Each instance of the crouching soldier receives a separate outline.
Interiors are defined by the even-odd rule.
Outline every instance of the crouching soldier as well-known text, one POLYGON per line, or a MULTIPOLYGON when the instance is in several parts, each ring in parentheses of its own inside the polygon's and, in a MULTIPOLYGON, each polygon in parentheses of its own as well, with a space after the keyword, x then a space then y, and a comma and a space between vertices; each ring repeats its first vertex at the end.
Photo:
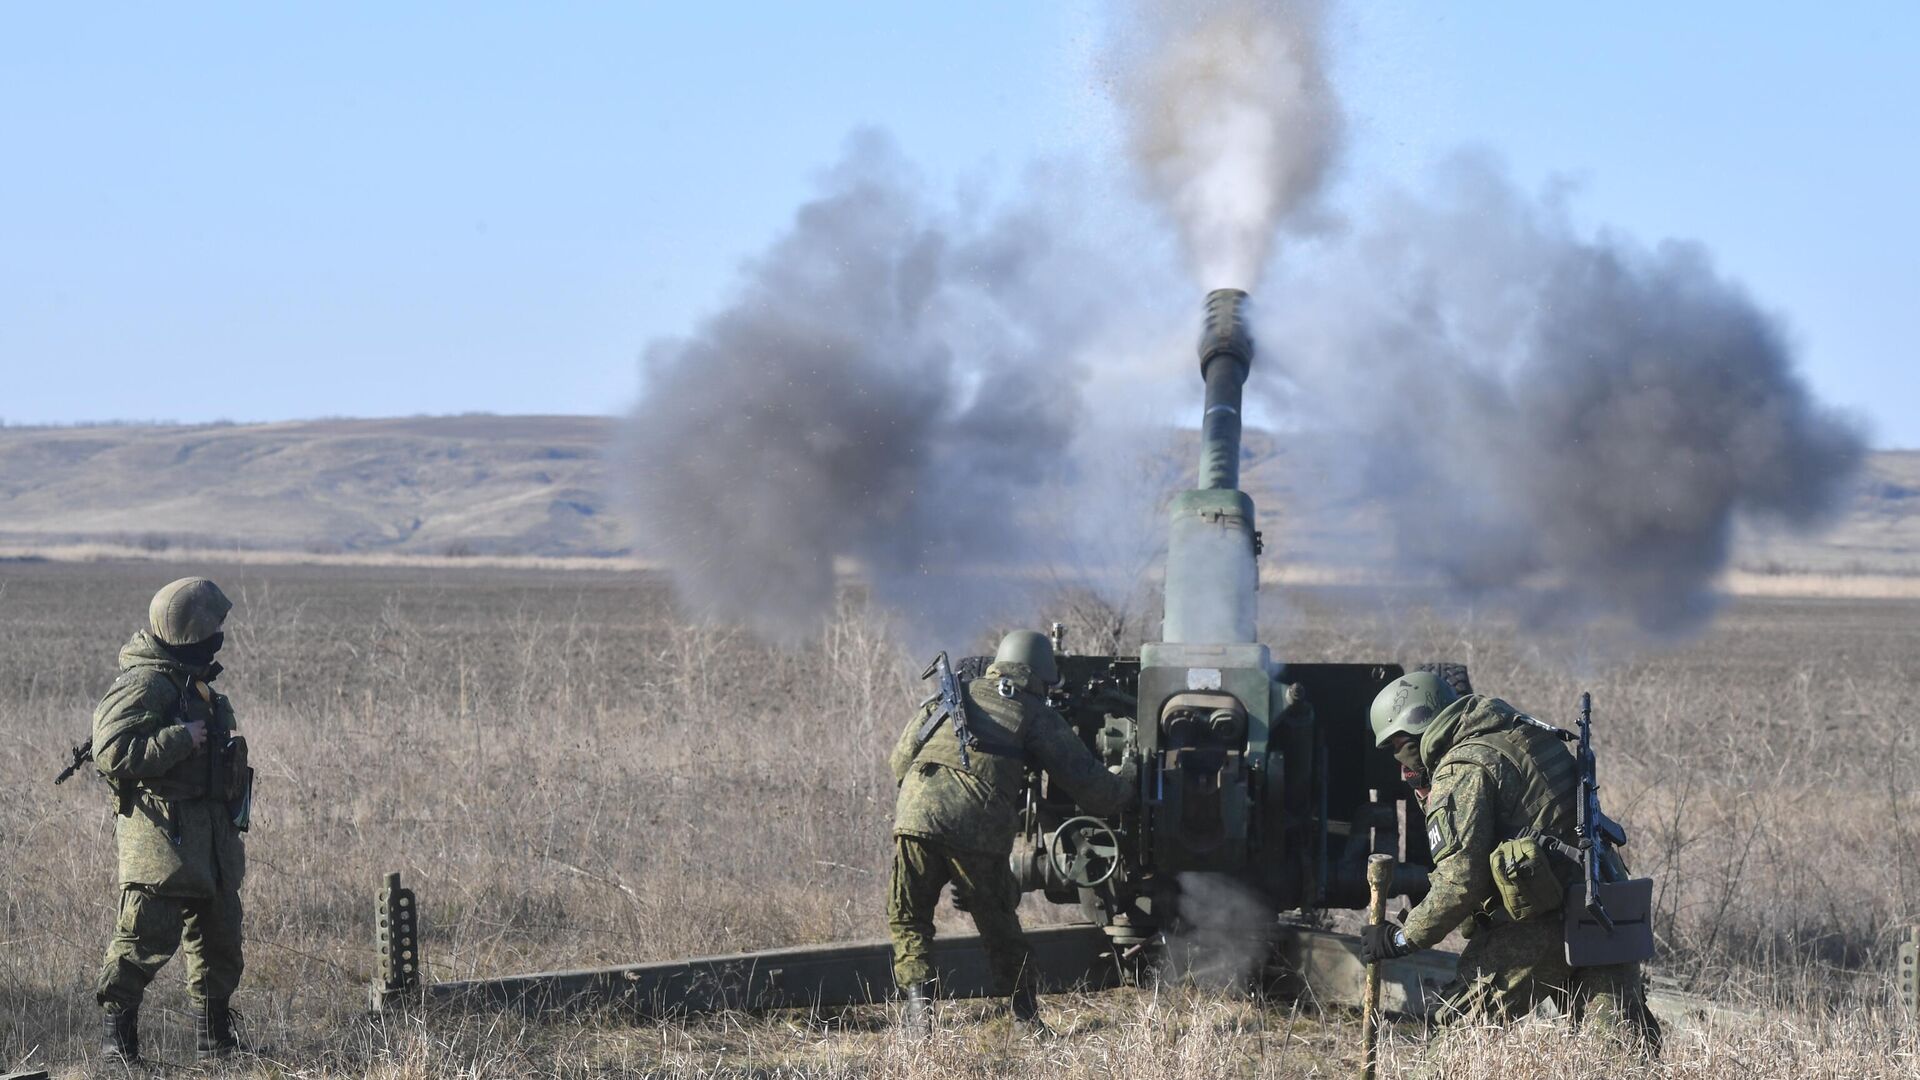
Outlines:
POLYGON ((1368 963, 1435 946, 1457 927, 1469 935, 1455 981, 1443 989, 1435 1019, 1505 1022, 1526 1015, 1543 999, 1553 1000, 1563 1013, 1637 1043, 1644 1051, 1658 1053, 1660 1026, 1647 1007, 1638 963, 1572 968, 1566 959, 1564 914, 1560 907, 1516 920, 1502 901, 1494 872, 1495 852, 1504 842, 1533 837, 1568 851, 1575 842, 1580 774, 1563 732, 1521 713, 1500 699, 1475 694, 1457 695, 1441 677, 1417 670, 1383 689, 1372 704, 1370 719, 1376 745, 1391 750, 1423 805, 1435 865, 1428 896, 1408 914, 1403 928, 1387 924, 1365 928, 1362 952, 1368 963))
POLYGON ((105 1011, 104 1048, 110 1059, 139 1060, 138 1012, 147 986, 185 940, 188 992, 196 1011, 197 1056, 223 1057, 237 1048, 229 1002, 243 971, 240 890, 246 868, 243 841, 251 799, 251 774, 229 700, 210 688, 221 667, 215 660, 230 602, 211 580, 188 577, 165 586, 151 601, 148 627, 135 633, 119 654, 120 673, 94 713, 92 744, 96 766, 118 795, 116 834, 120 896, 117 925, 98 979, 96 997, 105 1011))
POLYGON ((1016 631, 1005 636, 990 667, 961 690, 963 717, 950 717, 939 695, 927 702, 904 727, 889 761, 899 787, 894 828, 895 849, 889 907, 895 978, 904 993, 908 1032, 919 1037, 930 1032, 934 971, 929 960, 935 906, 949 881, 976 924, 988 957, 996 994, 1010 996, 1014 1022, 1031 1034, 1044 1034, 1029 947, 1016 913, 1020 892, 1009 866, 1030 765, 1045 769, 1090 814, 1113 814, 1133 798, 1135 783, 1131 766, 1117 775, 1107 771, 1062 718, 1045 704, 1044 691, 1058 680, 1049 639, 1034 631, 1016 631))

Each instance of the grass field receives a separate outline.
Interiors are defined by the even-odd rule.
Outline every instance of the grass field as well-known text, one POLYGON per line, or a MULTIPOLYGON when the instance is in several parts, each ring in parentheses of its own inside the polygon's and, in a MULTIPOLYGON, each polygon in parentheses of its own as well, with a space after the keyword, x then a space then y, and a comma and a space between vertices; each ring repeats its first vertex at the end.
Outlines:
MULTIPOLYGON (((677 618, 660 581, 644 574, 260 565, 208 569, 237 600, 223 679, 251 741, 261 780, 247 886, 249 968, 237 1004, 270 1054, 235 1068, 262 1075, 373 1075, 1270 1076, 1342 1073, 1352 1067, 1353 1019, 1200 994, 1138 991, 1049 1002, 1064 1039, 1020 1044, 978 1004, 948 1009, 984 1022, 953 1027, 925 1051, 898 1043, 880 1006, 829 1016, 718 1017, 680 1025, 632 1025, 604 1016, 545 1026, 494 1014, 367 1018, 372 899, 383 873, 399 869, 422 896, 429 975, 441 979, 873 937, 882 932, 892 786, 883 755, 918 690, 898 634, 851 595, 819 641, 788 651, 677 618)), ((1332 588, 1269 594, 1267 640, 1290 659, 1465 659, 1479 687, 1542 715, 1565 712, 1581 687, 1595 691, 1609 809, 1634 830, 1636 866, 1660 878, 1661 978, 1758 1011, 1757 1019, 1675 1033, 1657 1075, 1912 1076, 1920 1046, 1892 1005, 1889 974, 1895 937, 1920 917, 1920 760, 1910 719, 1920 602, 1739 600, 1704 638, 1674 649, 1630 645, 1598 629, 1536 638, 1470 612, 1409 615, 1418 600, 1332 588)), ((113 917, 110 798, 97 780, 49 785, 154 590, 178 565, 0 562, 0 1067, 32 1064, 86 1076, 96 1027, 90 984, 113 917)), ((1426 1043, 1405 1031, 1388 1044, 1385 1076, 1598 1076, 1624 1066, 1547 1022, 1503 1038, 1467 1031, 1426 1043)), ((169 1060, 192 1056, 178 964, 164 972, 142 1017, 150 1048, 169 1060)), ((1066 610, 1088 648, 1091 606, 1038 604, 1039 616, 1066 610)))

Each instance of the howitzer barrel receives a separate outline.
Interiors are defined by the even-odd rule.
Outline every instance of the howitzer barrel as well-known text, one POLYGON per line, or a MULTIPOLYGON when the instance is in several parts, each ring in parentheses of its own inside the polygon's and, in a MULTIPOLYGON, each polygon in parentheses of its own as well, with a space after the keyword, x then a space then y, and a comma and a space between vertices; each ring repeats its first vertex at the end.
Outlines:
POLYGON ((1239 289, 1219 289, 1209 293, 1206 302, 1206 315, 1199 351, 1205 394, 1197 488, 1237 491, 1242 426, 1241 415, 1242 387, 1249 373, 1254 348, 1242 310, 1248 294, 1239 289))
POLYGON ((1255 519, 1252 501, 1238 489, 1242 391, 1254 351, 1244 316, 1245 292, 1224 288, 1208 294, 1199 352, 1205 395, 1197 487, 1175 497, 1171 509, 1163 641, 1178 644, 1252 643, 1256 640, 1257 588, 1255 519))

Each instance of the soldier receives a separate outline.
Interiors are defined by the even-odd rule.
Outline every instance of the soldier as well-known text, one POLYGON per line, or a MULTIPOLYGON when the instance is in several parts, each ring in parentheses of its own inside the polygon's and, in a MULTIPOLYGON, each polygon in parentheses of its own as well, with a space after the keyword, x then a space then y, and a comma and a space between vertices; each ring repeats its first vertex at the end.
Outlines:
POLYGON ((196 1052, 201 1058, 228 1056, 236 1047, 229 1001, 243 971, 240 890, 246 868, 242 833, 250 807, 251 772, 228 698, 210 689, 222 666, 213 659, 224 641, 221 627, 232 605, 212 580, 185 577, 162 588, 151 601, 148 628, 136 632, 119 653, 121 672, 95 711, 92 742, 96 765, 118 794, 117 840, 120 899, 117 925, 98 979, 96 996, 104 1011, 104 1049, 109 1058, 131 1063, 139 1059, 138 1010, 148 983, 186 939, 188 992, 196 1008, 196 1052))
POLYGON ((1134 796, 1132 767, 1113 774, 1105 770, 1060 715, 1045 705, 1044 692, 1058 680, 1051 646, 1046 636, 1030 630, 1007 633, 985 674, 967 684, 964 694, 970 738, 964 762, 961 744, 937 697, 924 704, 903 730, 889 761, 899 787, 894 828, 895 848, 889 907, 895 978, 905 995, 907 1030, 919 1037, 930 1032, 933 971, 929 960, 935 906, 946 883, 955 885, 956 905, 970 911, 986 950, 997 994, 1010 996, 1013 1020, 1028 1033, 1044 1035, 1028 946, 1016 913, 1021 893, 1008 865, 1030 764, 1043 768, 1090 813, 1114 814, 1134 796))
POLYGON ((1377 746, 1390 747, 1424 806, 1435 866, 1428 896, 1409 913, 1402 928, 1387 924, 1365 928, 1362 954, 1369 963, 1434 946, 1458 926, 1469 936, 1455 981, 1442 990, 1437 1019, 1464 1017, 1507 1021, 1527 1014, 1544 998, 1574 1017, 1641 1040, 1645 1049, 1658 1052, 1660 1025, 1646 1007, 1638 963, 1574 969, 1565 960, 1563 914, 1559 911, 1514 921, 1498 897, 1490 859, 1497 844, 1528 834, 1574 843, 1579 782, 1576 761, 1558 730, 1524 715, 1500 699, 1474 694, 1458 696, 1440 676, 1414 671, 1383 689, 1373 702, 1370 719, 1377 746))

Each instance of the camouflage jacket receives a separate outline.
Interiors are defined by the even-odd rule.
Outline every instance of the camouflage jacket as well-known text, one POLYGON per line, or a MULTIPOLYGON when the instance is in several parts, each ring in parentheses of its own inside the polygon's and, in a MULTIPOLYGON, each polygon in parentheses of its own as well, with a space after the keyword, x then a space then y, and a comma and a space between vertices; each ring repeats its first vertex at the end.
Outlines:
POLYGON ((200 694, 208 669, 186 666, 172 658, 143 630, 120 651, 120 673, 96 709, 93 722, 93 746, 98 772, 130 795, 131 813, 116 818, 119 884, 145 887, 165 896, 209 896, 239 887, 246 872, 241 833, 233 825, 221 792, 213 791, 214 748, 236 727, 232 706, 223 694, 200 694), (180 718, 183 695, 186 717, 207 722, 207 742, 197 750, 180 718))
POLYGON ((1490 862, 1492 851, 1500 843, 1531 830, 1571 841, 1574 833, 1578 784, 1576 762, 1566 743, 1552 732, 1521 719, 1514 708, 1498 698, 1473 695, 1455 701, 1440 713, 1422 736, 1419 752, 1433 780, 1424 809, 1435 863, 1429 895, 1410 913, 1404 929, 1410 944, 1430 948, 1471 917, 1499 907, 1490 862))
POLYGON ((1042 768, 1090 813, 1114 814, 1134 795, 1131 786, 1106 770, 1060 715, 1023 687, 1030 675, 1026 666, 1009 664, 989 667, 984 675, 967 683, 968 725, 980 743, 969 752, 970 765, 963 765, 951 721, 942 720, 923 745, 916 745, 923 723, 939 708, 937 698, 924 705, 905 726, 889 759, 899 785, 893 833, 935 841, 955 849, 1005 857, 1018 830, 1028 765, 1042 768), (1012 696, 1001 694, 1003 679, 1012 696))

